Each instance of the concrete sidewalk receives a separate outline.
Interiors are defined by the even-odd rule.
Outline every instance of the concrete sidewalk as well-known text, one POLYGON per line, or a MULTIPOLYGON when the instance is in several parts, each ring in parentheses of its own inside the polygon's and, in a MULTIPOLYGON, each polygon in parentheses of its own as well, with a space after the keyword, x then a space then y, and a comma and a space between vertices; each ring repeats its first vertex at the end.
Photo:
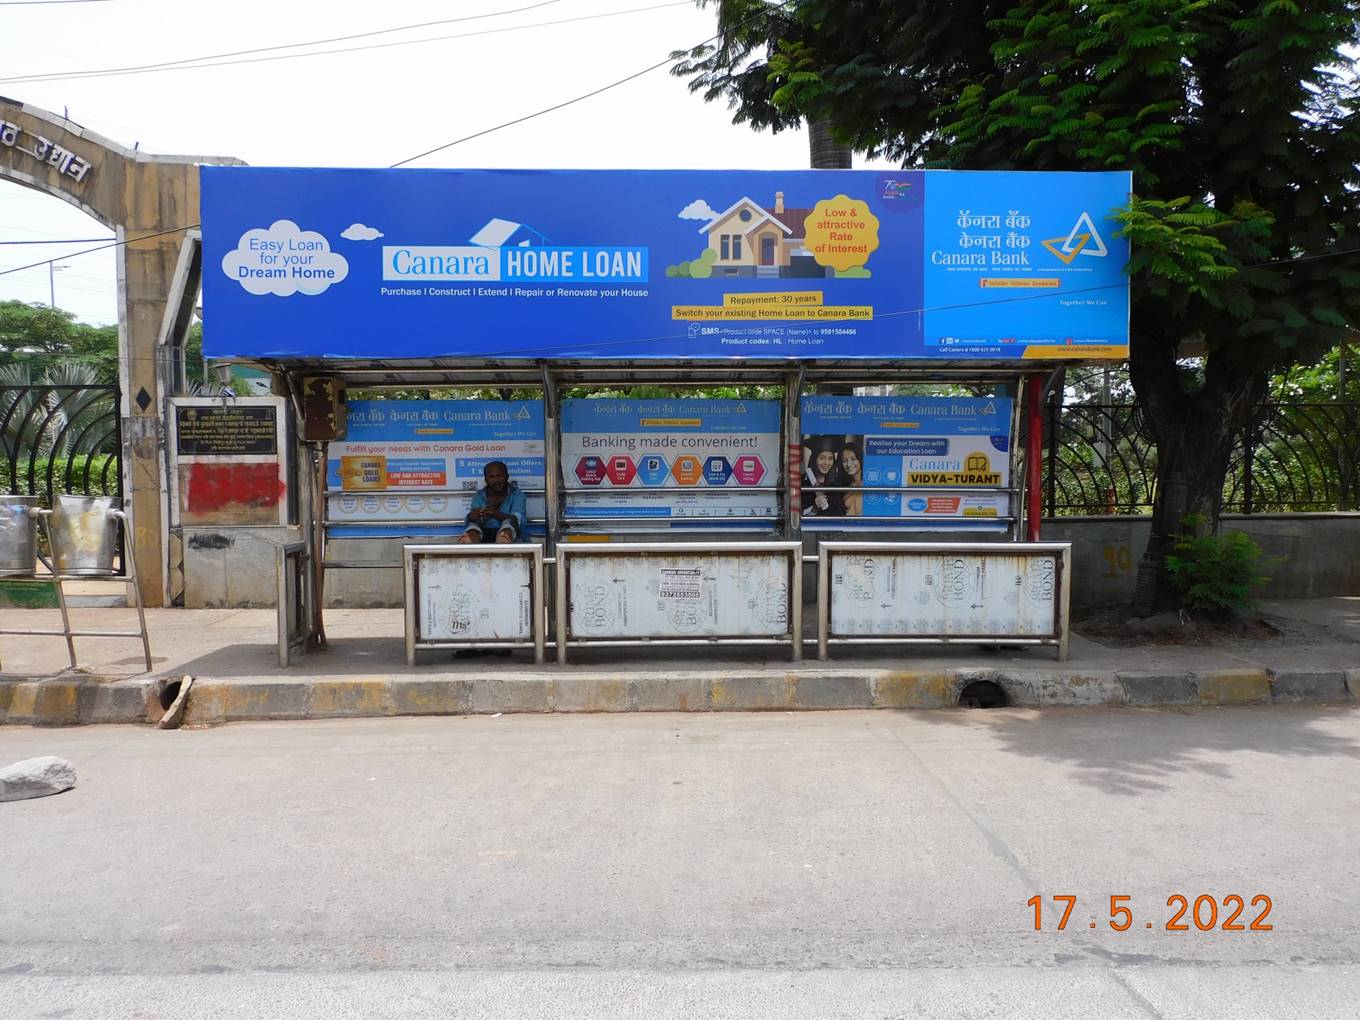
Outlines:
MULTIPOLYGON (((935 708, 957 704, 961 689, 977 679, 996 682, 1015 705, 1166 705, 1352 701, 1360 687, 1360 597, 1266 603, 1265 616, 1281 633, 1273 640, 1237 640, 1213 643, 1117 646, 1073 634, 1068 661, 1058 663, 1053 648, 989 649, 974 645, 834 647, 829 662, 818 662, 810 644, 801 663, 790 662, 787 649, 697 648, 573 649, 571 664, 535 666, 528 651, 503 659, 454 660, 448 652, 422 652, 415 667, 405 666, 401 610, 328 610, 329 645, 284 669, 278 666, 274 610, 148 610, 155 670, 145 674, 136 639, 76 639, 82 671, 66 672, 65 644, 61 638, 0 638, 0 722, 65 725, 93 722, 155 722, 168 699, 167 685, 187 675, 196 678, 184 721, 191 725, 243 720, 471 713, 935 708)), ((75 611, 80 628, 127 629, 132 610, 89 607, 75 611)), ((58 624, 55 610, 6 610, 24 613, 24 623, 39 629, 58 624)))

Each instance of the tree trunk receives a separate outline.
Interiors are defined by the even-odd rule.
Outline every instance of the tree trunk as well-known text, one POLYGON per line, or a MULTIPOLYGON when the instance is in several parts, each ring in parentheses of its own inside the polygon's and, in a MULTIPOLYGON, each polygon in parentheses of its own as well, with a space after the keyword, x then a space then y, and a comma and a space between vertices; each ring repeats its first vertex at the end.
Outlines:
POLYGON ((1165 337, 1137 337, 1131 346, 1131 378, 1142 414, 1155 442, 1157 453, 1157 482, 1148 547, 1139 562, 1133 611, 1141 616, 1180 607, 1180 596, 1165 568, 1165 559, 1180 535, 1192 530, 1202 535, 1217 532, 1224 483, 1236 440, 1257 412, 1267 390, 1267 375, 1234 364, 1226 353, 1208 357, 1203 385, 1188 393, 1182 383, 1182 371, 1176 366, 1176 341, 1165 337), (1184 519, 1191 514, 1201 519, 1193 529, 1184 519))
POLYGON ((852 154, 850 149, 836 141, 832 133, 832 124, 827 121, 811 121, 809 125, 810 163, 812 169, 850 169, 852 165, 852 154))

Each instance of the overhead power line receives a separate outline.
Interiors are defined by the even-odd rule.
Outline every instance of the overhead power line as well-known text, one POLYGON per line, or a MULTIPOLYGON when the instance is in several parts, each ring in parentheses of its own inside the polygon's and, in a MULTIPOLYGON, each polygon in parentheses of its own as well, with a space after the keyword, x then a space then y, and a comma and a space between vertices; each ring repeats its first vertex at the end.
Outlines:
MULTIPOLYGON (((391 164, 391 168, 400 167, 437 152, 524 122, 572 105, 618 87, 671 63, 669 54, 665 59, 615 81, 573 98, 520 117, 459 138, 391 164)), ((725 34, 740 28, 751 22, 798 2, 800 0, 784 0, 781 3, 771 6, 733 26, 685 49, 689 50, 716 41, 725 34)))
MULTIPOLYGON (((219 59, 209 56, 150 65, 5 78, 0 78, 0 84, 27 84, 205 69, 320 57, 487 36, 603 19, 673 7, 690 6, 691 0, 673 0, 671 2, 563 19, 468 32, 305 52, 243 57, 239 59, 219 59)), ((475 19, 461 18, 384 30, 347 37, 241 51, 237 54, 259 53, 316 45, 345 39, 392 33, 430 25, 475 19)), ((534 9, 527 7, 491 15, 481 15, 477 18, 496 16, 534 9)), ((561 0, 545 0, 540 6, 561 0)))
POLYGON ((172 68, 210 60, 215 60, 339 42, 343 42, 406 31, 509 15, 539 8, 561 2, 561 0, 542 0, 528 6, 469 16, 417 23, 379 30, 311 40, 290 44, 282 44, 206 55, 178 60, 112 68, 82 70, 18 76, 0 80, 6 83, 59 80, 139 72, 172 68))
MULTIPOLYGON (((114 237, 97 237, 95 238, 61 239, 45 240, 20 240, 0 241, 0 245, 8 246, 21 245, 53 245, 113 241, 114 237)), ((5 0, 0 0, 2 6, 5 0)))

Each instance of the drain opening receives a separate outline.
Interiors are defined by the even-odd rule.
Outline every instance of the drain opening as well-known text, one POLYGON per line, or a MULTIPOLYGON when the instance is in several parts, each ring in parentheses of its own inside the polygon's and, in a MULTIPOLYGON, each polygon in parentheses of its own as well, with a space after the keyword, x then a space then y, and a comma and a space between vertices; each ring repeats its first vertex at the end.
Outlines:
POLYGON ((998 684, 992 681, 982 680, 972 682, 965 686, 960 693, 958 703, 961 708, 980 708, 985 709, 1003 707, 1008 706, 1008 699, 1004 689, 998 684))
POLYGON ((182 684, 182 680, 174 680, 166 684, 160 689, 159 700, 162 711, 168 711, 171 706, 179 695, 182 684))

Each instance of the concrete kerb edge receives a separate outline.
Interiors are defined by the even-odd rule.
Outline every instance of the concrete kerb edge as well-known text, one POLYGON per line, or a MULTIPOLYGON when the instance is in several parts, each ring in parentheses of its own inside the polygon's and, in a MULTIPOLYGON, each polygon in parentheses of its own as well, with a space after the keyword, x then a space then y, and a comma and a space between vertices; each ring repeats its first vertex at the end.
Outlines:
POLYGON ((75 672, 64 672, 50 677, 29 679, 0 683, 0 725, 65 726, 93 724, 128 724, 156 722, 163 713, 161 695, 169 682, 169 678, 113 678, 75 672))
MULTIPOLYGON (((1320 671, 1244 669, 1191 672, 1123 671, 1112 673, 976 669, 851 671, 829 668, 712 674, 571 675, 405 677, 200 679, 195 683, 185 710, 185 726, 212 726, 234 721, 319 719, 422 715, 748 711, 800 711, 878 709, 933 709, 957 706, 962 691, 973 681, 992 681, 1004 690, 1010 705, 1021 707, 1146 707, 1354 703, 1360 690, 1360 669, 1320 671)), ((0 724, 55 726, 103 723, 154 723, 162 713, 161 698, 171 676, 107 682, 103 678, 62 674, 46 679, 0 684, 0 724)))

